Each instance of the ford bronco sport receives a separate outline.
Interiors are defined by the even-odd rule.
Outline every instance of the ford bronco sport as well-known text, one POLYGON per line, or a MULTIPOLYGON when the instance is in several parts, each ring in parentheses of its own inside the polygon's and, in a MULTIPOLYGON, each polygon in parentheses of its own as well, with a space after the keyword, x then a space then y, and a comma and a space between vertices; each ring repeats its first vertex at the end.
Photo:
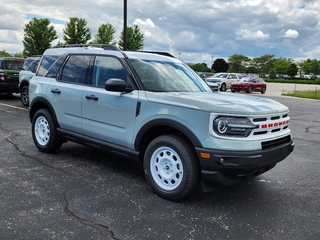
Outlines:
POLYGON ((10 95, 13 93, 19 93, 19 86, 18 88, 19 82, 19 73, 21 70, 23 66, 25 59, 21 58, 7 57, 0 57, 0 93, 8 93, 6 94, 10 95))
POLYGON ((166 53, 120 51, 116 46, 106 45, 100 47, 87 45, 74 45, 70 47, 64 46, 49 49, 44 53, 36 74, 30 81, 30 118, 34 143, 39 150, 46 153, 57 151, 64 142, 71 141, 105 150, 132 159, 139 159, 143 164, 146 180, 154 192, 164 198, 171 200, 179 200, 193 193, 201 183, 204 191, 212 190, 214 186, 229 186, 250 179, 271 169, 280 161, 284 159, 293 151, 294 145, 289 126, 289 108, 271 99, 217 92, 213 92, 199 76, 183 62, 166 53), (46 59, 58 59, 51 65, 46 59))

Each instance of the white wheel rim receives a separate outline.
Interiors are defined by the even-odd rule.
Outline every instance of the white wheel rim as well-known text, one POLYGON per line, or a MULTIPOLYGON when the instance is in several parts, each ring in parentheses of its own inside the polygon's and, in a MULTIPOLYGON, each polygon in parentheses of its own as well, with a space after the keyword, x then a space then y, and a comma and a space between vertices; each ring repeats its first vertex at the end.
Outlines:
POLYGON ((41 116, 36 120, 35 124, 34 129, 36 139, 39 144, 43 146, 47 144, 49 140, 50 136, 50 127, 48 122, 46 118, 42 116, 41 116))
POLYGON ((160 147, 154 151, 151 157, 150 164, 150 168, 153 179, 158 186, 164 190, 173 190, 177 188, 180 184, 183 178, 183 165, 181 160, 179 156, 172 148, 166 147, 160 147))

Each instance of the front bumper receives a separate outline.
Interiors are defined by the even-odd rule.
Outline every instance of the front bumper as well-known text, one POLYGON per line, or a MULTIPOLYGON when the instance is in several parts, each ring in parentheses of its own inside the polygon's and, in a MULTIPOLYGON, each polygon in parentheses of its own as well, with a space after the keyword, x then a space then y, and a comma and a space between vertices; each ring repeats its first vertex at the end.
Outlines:
POLYGON ((242 181, 250 179, 267 171, 274 167, 279 162, 286 158, 294 149, 294 143, 293 140, 285 144, 271 148, 272 149, 253 151, 224 151, 200 148, 196 148, 197 153, 200 161, 202 172, 202 180, 206 183, 212 186, 230 186, 238 183, 242 181))

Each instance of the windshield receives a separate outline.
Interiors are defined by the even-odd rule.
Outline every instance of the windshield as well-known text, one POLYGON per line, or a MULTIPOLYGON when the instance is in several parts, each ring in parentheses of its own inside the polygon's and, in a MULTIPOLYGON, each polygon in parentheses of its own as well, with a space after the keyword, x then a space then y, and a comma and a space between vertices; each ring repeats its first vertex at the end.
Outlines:
POLYGON ((254 80, 254 78, 242 77, 244 78, 242 78, 238 81, 243 82, 253 82, 254 80))
POLYGON ((218 73, 213 76, 216 78, 226 78, 227 76, 227 74, 223 73, 218 73))
POLYGON ((144 90, 148 91, 159 92, 206 92, 211 90, 203 80, 199 76, 199 75, 183 63, 175 62, 168 62, 148 60, 136 60, 133 59, 128 61, 139 78, 144 90))

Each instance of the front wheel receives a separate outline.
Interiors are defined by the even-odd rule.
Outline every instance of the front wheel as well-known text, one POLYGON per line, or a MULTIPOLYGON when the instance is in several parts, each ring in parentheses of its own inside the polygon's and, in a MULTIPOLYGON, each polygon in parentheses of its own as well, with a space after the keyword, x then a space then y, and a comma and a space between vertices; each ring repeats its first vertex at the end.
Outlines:
POLYGON ((53 152, 57 150, 61 147, 62 143, 57 134, 57 126, 53 118, 51 113, 46 109, 39 109, 35 114, 32 121, 32 134, 33 140, 37 148, 42 152, 49 153, 49 152, 53 152))
POLYGON ((24 86, 23 88, 22 86, 20 97, 21 97, 21 101, 24 106, 28 107, 29 105, 29 95, 28 86, 24 86))
POLYGON ((197 188, 200 182, 200 167, 191 146, 184 140, 180 137, 175 135, 163 135, 154 139, 147 147, 144 157, 144 170, 147 182, 156 194, 166 199, 176 201, 184 198, 192 194, 197 188))
POLYGON ((266 91, 266 87, 264 86, 261 91, 261 92, 263 95, 266 91))
POLYGON ((253 89, 252 86, 249 86, 248 91, 247 89, 247 93, 252 93, 253 89))
POLYGON ((221 86, 220 91, 226 91, 226 84, 224 82, 221 86))

